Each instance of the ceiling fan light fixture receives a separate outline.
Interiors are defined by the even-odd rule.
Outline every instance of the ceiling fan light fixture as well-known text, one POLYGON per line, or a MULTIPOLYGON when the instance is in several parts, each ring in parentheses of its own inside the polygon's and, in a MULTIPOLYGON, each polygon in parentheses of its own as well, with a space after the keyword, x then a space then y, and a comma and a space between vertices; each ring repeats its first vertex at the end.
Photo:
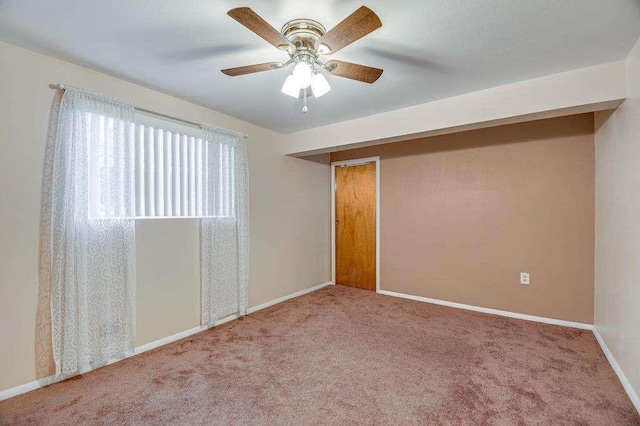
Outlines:
POLYGON ((312 78, 311 85, 312 91, 315 98, 318 98, 329 92, 331 88, 326 78, 320 72, 314 73, 312 78))
POLYGON ((295 65, 292 75, 294 80, 297 82, 299 89, 305 89, 310 86, 312 78, 312 70, 310 65, 307 62, 301 61, 295 65))
POLYGON ((229 16, 273 46, 288 53, 290 59, 285 62, 270 62, 220 70, 226 75, 233 77, 294 66, 291 74, 286 77, 281 92, 295 99, 305 98, 303 112, 307 112, 307 98, 312 94, 317 99, 330 91, 331 87, 323 72, 335 76, 372 84, 382 75, 384 70, 354 63, 336 60, 323 61, 318 58, 322 55, 332 55, 381 27, 381 19, 367 6, 363 5, 327 32, 322 24, 314 20, 303 18, 294 19, 288 22, 278 31, 249 7, 237 7, 228 11, 229 16))
POLYGON ((281 90, 281 92, 293 98, 299 98, 300 92, 300 87, 296 80, 294 79, 293 75, 289 74, 286 78, 281 90))

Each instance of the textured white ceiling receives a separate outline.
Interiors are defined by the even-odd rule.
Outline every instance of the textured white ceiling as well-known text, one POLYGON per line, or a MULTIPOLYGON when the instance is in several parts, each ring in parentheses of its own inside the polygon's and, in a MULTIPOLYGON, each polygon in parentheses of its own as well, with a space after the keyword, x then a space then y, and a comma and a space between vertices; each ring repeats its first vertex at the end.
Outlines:
POLYGON ((388 0, 244 0, 0 0, 0 40, 68 60, 160 90, 277 131, 287 133, 391 110, 521 80, 612 61, 624 59, 640 34, 640 0, 388 0), (318 20, 329 29, 364 3, 380 15, 382 28, 337 53, 334 58, 384 68, 384 75, 372 85, 329 76, 333 91, 318 100, 311 99, 308 114, 301 114, 301 102, 281 94, 280 89, 288 70, 279 70, 233 78, 220 74, 220 69, 270 61, 285 61, 288 56, 274 48, 226 15, 230 8, 248 5, 278 29, 287 21, 301 16, 318 20))

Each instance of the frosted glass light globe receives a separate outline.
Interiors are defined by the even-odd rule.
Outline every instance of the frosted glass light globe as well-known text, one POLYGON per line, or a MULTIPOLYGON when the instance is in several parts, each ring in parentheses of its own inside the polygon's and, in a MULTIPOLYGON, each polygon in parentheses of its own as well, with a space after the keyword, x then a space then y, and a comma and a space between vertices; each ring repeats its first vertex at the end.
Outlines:
POLYGON ((311 87, 315 98, 319 98, 331 90, 331 88, 328 82, 324 76, 317 71, 312 78, 311 87))
POLYGON ((295 66, 292 74, 294 79, 298 84, 301 89, 305 89, 310 86, 312 78, 312 71, 310 65, 305 62, 298 62, 295 66))
POLYGON ((298 84, 292 75, 288 75, 286 79, 281 90, 281 92, 287 95, 297 99, 300 93, 300 88, 298 84))

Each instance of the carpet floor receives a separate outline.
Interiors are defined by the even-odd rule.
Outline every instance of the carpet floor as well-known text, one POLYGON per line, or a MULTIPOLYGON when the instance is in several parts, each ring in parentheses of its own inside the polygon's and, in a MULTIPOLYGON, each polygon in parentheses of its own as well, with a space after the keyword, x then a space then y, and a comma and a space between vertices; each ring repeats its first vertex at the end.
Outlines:
POLYGON ((165 346, 56 384, 0 402, 0 423, 61 425, 82 424, 305 424, 564 425, 640 425, 640 418, 590 331, 534 323, 390 297, 341 286, 330 286, 165 346))

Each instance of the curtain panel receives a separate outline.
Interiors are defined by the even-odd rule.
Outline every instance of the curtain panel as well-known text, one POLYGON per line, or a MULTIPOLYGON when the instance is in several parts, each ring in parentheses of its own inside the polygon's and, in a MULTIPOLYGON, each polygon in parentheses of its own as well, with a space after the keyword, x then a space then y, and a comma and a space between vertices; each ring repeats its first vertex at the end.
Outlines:
POLYGON ((202 125, 202 138, 205 142, 203 171, 202 175, 204 192, 203 213, 201 225, 201 320, 203 325, 212 326, 219 319, 232 314, 245 315, 247 307, 248 287, 248 178, 246 144, 244 135, 204 125, 202 125))
POLYGON ((50 341, 56 375, 70 374, 99 366, 114 358, 121 358, 134 351, 135 315, 134 122, 134 109, 131 104, 74 88, 66 88, 59 104, 53 104, 45 156, 41 210, 39 289, 49 299, 50 333, 41 333, 38 344, 41 349, 50 341))

